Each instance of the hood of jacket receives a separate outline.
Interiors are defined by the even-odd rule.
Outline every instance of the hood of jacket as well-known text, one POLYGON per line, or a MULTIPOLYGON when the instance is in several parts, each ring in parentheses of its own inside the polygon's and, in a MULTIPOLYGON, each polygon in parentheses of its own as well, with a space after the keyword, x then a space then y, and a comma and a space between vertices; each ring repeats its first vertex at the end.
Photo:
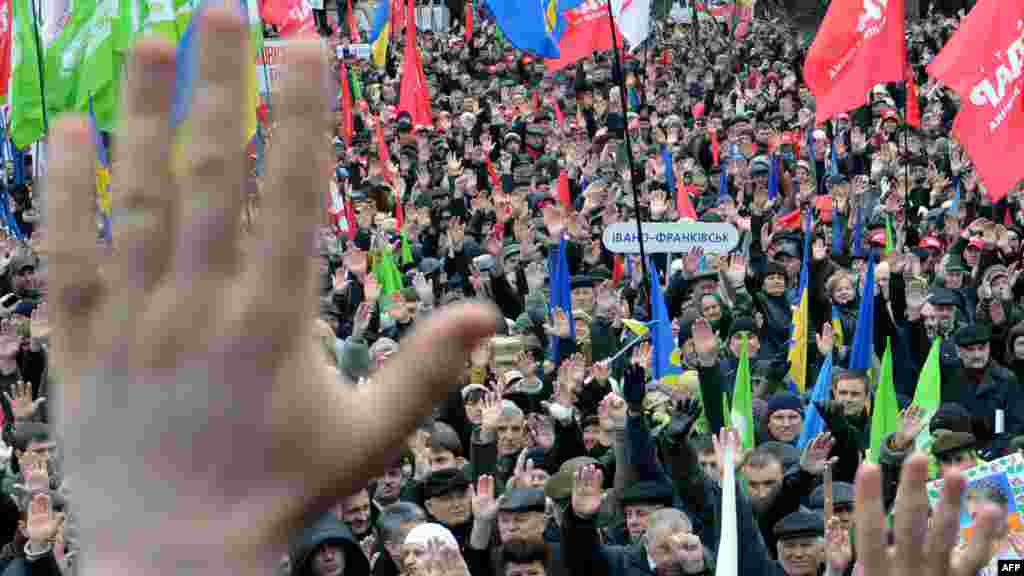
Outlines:
POLYGON ((340 544, 345 553, 345 563, 344 576, 367 576, 371 573, 369 563, 355 539, 350 529, 332 514, 328 513, 312 526, 305 528, 293 544, 291 556, 292 566, 291 576, 313 576, 312 563, 314 552, 321 546, 328 543, 340 544))

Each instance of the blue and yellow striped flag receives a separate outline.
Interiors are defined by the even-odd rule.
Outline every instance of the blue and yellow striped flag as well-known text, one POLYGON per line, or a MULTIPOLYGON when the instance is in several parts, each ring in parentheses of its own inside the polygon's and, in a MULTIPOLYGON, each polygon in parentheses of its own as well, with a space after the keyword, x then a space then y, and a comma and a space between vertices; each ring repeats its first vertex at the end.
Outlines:
POLYGON ((96 190, 100 215, 103 223, 103 238, 110 241, 112 233, 111 227, 112 197, 110 188, 111 178, 109 153, 101 133, 98 128, 92 99, 90 95, 88 102, 90 122, 90 127, 96 148, 97 159, 96 166, 96 190))
POLYGON ((809 300, 809 260, 811 249, 810 242, 811 234, 813 230, 812 213, 808 212, 804 220, 805 229, 799 289, 797 293, 798 297, 792 319, 792 326, 791 345, 788 357, 790 364, 789 374, 791 381, 795 384, 797 393, 802 394, 808 389, 806 385, 808 362, 809 300))
POLYGON ((383 67, 386 65, 387 55, 391 30, 391 0, 379 0, 369 35, 369 41, 371 46, 372 62, 378 67, 383 67))

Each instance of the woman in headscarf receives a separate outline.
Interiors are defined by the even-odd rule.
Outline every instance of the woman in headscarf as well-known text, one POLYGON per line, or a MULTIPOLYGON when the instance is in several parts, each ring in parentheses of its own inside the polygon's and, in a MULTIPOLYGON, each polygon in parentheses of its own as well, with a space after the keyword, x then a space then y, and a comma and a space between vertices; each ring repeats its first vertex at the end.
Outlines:
POLYGON ((724 340, 728 337, 730 328, 732 321, 732 314, 730 308, 718 293, 712 293, 701 296, 699 300, 699 305, 701 316, 707 321, 719 338, 724 340))

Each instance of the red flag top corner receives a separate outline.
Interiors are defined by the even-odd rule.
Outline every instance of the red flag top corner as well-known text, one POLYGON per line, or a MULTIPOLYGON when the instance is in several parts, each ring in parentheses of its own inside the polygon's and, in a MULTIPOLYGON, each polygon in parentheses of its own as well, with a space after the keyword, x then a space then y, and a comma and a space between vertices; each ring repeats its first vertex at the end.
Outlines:
MULTIPOLYGON (((571 65, 597 52, 611 50, 613 41, 607 4, 609 0, 587 0, 577 7, 566 11, 563 15, 567 24, 559 42, 559 58, 545 60, 548 70, 553 72, 571 65)), ((621 32, 616 28, 615 37, 615 44, 620 50, 624 46, 621 32)))
POLYGON ((808 53, 804 67, 804 78, 816 99, 816 121, 821 123, 840 113, 847 112, 866 103, 871 88, 877 84, 903 80, 906 60, 904 14, 904 0, 834 0, 831 4, 808 53))
POLYGON ((1024 69, 1024 1, 981 0, 961 23, 960 28, 928 67, 928 73, 961 96, 960 109, 954 124, 954 133, 970 155, 991 198, 999 201, 1024 177, 1024 163, 1017 161, 1021 143, 1024 139, 1024 69))

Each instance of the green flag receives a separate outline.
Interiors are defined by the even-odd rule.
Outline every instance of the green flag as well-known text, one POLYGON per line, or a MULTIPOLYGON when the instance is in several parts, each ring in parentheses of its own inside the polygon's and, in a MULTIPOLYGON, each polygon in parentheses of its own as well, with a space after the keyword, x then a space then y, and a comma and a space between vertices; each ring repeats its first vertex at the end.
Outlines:
POLYGON ((395 263, 393 255, 389 247, 385 247, 377 252, 377 256, 373 266, 373 272, 379 282, 380 288, 380 294, 382 303, 386 303, 390 301, 390 295, 401 290, 403 286, 401 273, 395 263))
POLYGON ((13 0, 11 63, 12 69, 8 96, 11 104, 10 137, 17 148, 25 148, 43 137, 45 133, 41 85, 42 73, 36 41, 36 33, 30 0, 13 0))
POLYGON ((731 418, 732 426, 738 430, 740 434, 741 445, 743 449, 753 449, 755 445, 755 435, 752 405, 752 398, 751 377, 747 337, 744 335, 742 342, 738 367, 736 375, 731 410, 731 418))
POLYGON ((358 71, 352 68, 349 68, 351 83, 351 90, 353 102, 359 102, 364 100, 362 83, 361 80, 361 76, 358 71))
POLYGON ((887 256, 894 252, 894 239, 893 230, 891 224, 891 218, 887 216, 885 222, 885 235, 885 243, 884 254, 887 256))
POLYGON ((900 424, 899 413, 893 379, 893 372, 891 342, 887 337, 887 344, 881 366, 878 389, 873 403, 870 436, 870 449, 869 460, 873 463, 878 463, 882 443, 887 436, 897 431, 900 424))
POLYGON ((120 99, 120 73, 123 55, 117 53, 118 41, 125 42, 126 33, 118 33, 122 27, 118 20, 122 10, 119 0, 80 0, 75 3, 71 19, 47 51, 46 90, 48 111, 54 115, 68 111, 87 112, 91 97, 97 128, 102 131, 113 131, 116 124, 120 99))
MULTIPOLYGON (((926 361, 921 371, 912 404, 924 410, 926 420, 930 419, 941 405, 941 383, 940 360, 941 338, 935 338, 926 361)), ((929 451, 932 441, 928 426, 924 426, 915 443, 917 450, 929 451)))
POLYGON ((405 232, 401 232, 401 250, 400 261, 403 266, 410 264, 414 262, 413 253, 412 255, 411 245, 405 232))

